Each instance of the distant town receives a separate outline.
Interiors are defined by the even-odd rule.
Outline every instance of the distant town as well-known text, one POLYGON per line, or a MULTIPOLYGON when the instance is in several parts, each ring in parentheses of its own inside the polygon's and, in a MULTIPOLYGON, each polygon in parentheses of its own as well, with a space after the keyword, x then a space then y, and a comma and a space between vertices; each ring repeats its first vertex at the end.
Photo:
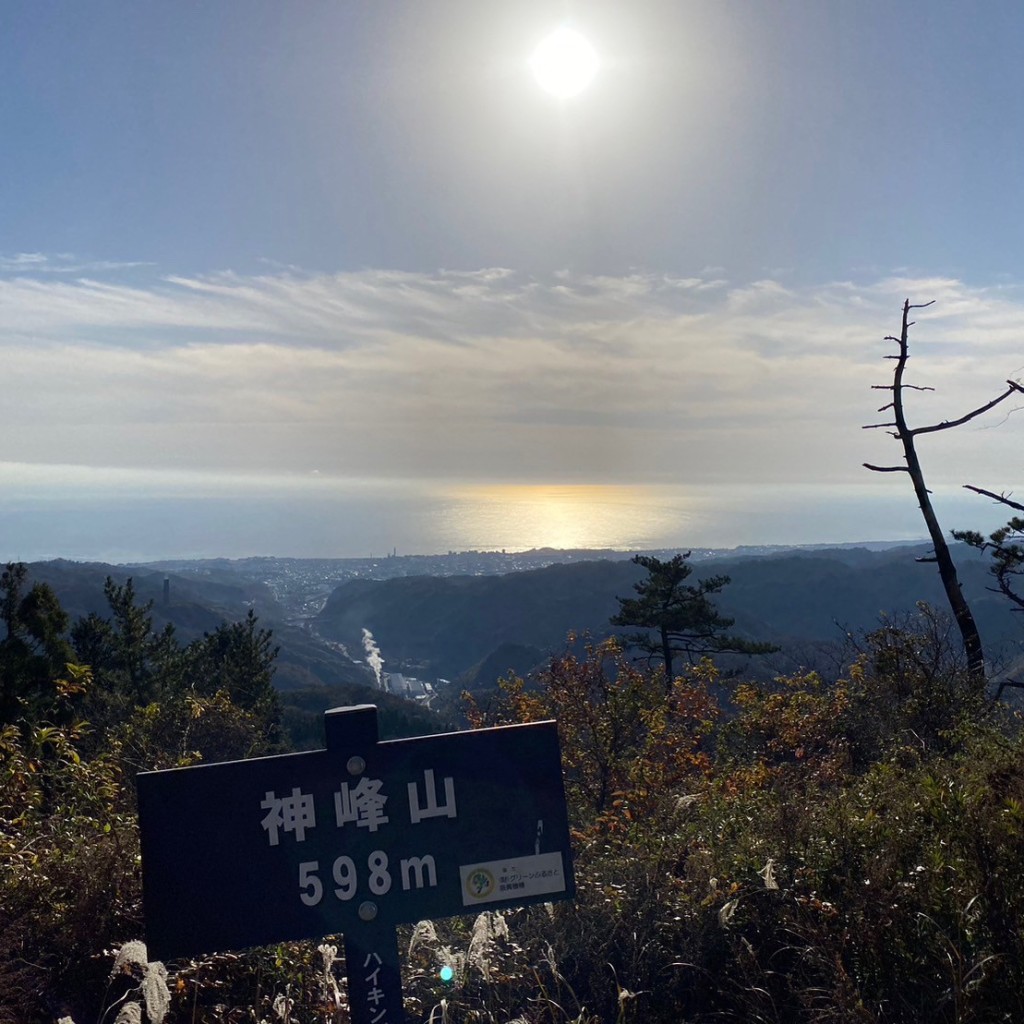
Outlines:
MULTIPOLYGON (((378 580, 412 576, 498 575, 541 568, 554 564, 601 560, 625 560, 633 557, 637 552, 606 549, 567 549, 542 548, 518 552, 472 550, 431 555, 401 555, 396 552, 362 558, 296 558, 261 556, 238 559, 169 560, 143 563, 146 569, 166 571, 181 575, 214 576, 228 568, 232 573, 265 584, 289 614, 289 621, 302 625, 318 613, 335 587, 348 580, 360 578, 378 580)), ((764 555, 793 549, 787 546, 742 546, 731 549, 691 548, 691 560, 697 562, 719 557, 764 555)), ((677 550, 644 551, 659 557, 671 557, 677 550)))
MULTIPOLYGON (((283 612, 287 623, 304 631, 312 640, 354 664, 368 667, 374 674, 377 689, 430 708, 437 693, 451 684, 446 678, 423 679, 409 671, 383 671, 383 659, 370 632, 364 629, 362 651, 319 634, 314 619, 337 586, 352 579, 383 580, 416 576, 495 576, 575 562, 630 559, 636 552, 607 549, 563 549, 543 548, 519 552, 471 550, 432 555, 401 555, 396 551, 376 557, 307 559, 264 556, 236 559, 171 560, 145 563, 143 568, 214 581, 228 574, 267 586, 283 612)), ((766 554, 783 548, 754 547, 738 549, 693 548, 691 558, 696 561, 737 554, 766 554)), ((676 550, 649 552, 661 557, 670 557, 676 550)))

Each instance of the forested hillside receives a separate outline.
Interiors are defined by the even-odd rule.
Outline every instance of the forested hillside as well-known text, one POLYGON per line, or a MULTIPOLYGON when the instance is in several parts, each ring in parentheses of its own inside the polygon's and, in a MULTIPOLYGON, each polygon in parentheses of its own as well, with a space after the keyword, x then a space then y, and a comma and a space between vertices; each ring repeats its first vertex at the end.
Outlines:
MULTIPOLYGON (((629 561, 602 561, 544 568, 497 577, 426 577, 351 581, 337 588, 315 621, 321 634, 358 648, 362 628, 369 628, 390 663, 421 665, 429 674, 457 678, 505 644, 524 645, 550 654, 561 649, 568 631, 588 631, 599 638, 612 632, 608 619, 618 610, 617 597, 628 594, 642 571, 629 561)), ((863 549, 836 549, 758 557, 712 559, 695 564, 694 575, 727 574, 731 580, 717 601, 724 612, 735 619, 738 632, 772 641, 788 650, 805 654, 811 645, 841 642, 847 632, 857 633, 877 627, 882 615, 914 612, 919 600, 943 606, 942 591, 933 566, 915 562, 923 547, 874 552, 863 549)), ((990 592, 991 578, 983 558, 963 547, 958 555, 965 592, 972 601, 990 647, 1010 659, 1019 649, 1019 628, 1009 603, 990 592)))
POLYGON ((265 625, 273 627, 280 650, 277 666, 276 684, 280 689, 301 688, 311 685, 349 683, 366 685, 372 681, 367 671, 357 669, 349 660, 336 656, 287 623, 286 611, 266 585, 248 575, 231 571, 192 573, 169 573, 138 566, 129 567, 59 561, 34 563, 28 567, 31 579, 50 586, 71 618, 105 612, 104 581, 108 576, 121 585, 130 577, 138 601, 151 604, 150 612, 156 629, 172 626, 179 637, 189 641, 226 622, 245 616, 251 609, 265 625))

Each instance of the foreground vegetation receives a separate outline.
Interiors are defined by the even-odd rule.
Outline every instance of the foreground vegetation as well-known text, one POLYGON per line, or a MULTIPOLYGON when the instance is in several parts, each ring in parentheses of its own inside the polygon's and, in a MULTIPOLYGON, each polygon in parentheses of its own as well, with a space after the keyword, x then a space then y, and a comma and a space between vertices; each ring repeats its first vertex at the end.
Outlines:
MULTIPOLYGON (((862 640, 839 680, 799 674, 765 685, 722 679, 708 660, 687 667, 669 682, 661 668, 641 668, 611 640, 553 659, 537 680, 508 679, 494 699, 469 701, 466 713, 474 726, 556 717, 560 726, 579 889, 576 902, 421 925, 403 932, 407 1009, 417 1020, 506 1024, 609 1024, 621 1021, 989 1022, 1024 1018, 1024 741, 1017 716, 982 698, 937 617, 924 607, 914 620, 884 626, 862 640)), ((51 595, 6 576, 0 663, 5 715, 0 725, 0 1021, 348 1021, 336 938, 153 966, 141 943, 140 868, 132 778, 137 769, 281 750, 273 691, 271 638, 251 619, 183 647, 171 635, 153 636, 129 589, 110 587, 111 616, 68 627, 51 595)))

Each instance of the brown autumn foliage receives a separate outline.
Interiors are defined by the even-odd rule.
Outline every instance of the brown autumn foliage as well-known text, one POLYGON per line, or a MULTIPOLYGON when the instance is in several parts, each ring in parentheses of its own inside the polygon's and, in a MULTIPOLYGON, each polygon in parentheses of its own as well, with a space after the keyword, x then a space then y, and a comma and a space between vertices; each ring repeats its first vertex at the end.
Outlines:
MULTIPOLYGON (((475 725, 557 718, 573 825, 578 892, 575 902, 405 930, 407 1009, 414 1019, 457 1024, 607 1024, 634 1021, 983 1022, 1024 1017, 1024 741, 1016 716, 980 701, 926 609, 917 619, 876 630, 836 681, 804 673, 766 683, 722 681, 708 661, 687 670, 671 682, 634 664, 611 642, 593 642, 582 655, 560 653, 535 680, 508 679, 491 704, 469 704, 475 725), (439 967, 452 966, 452 981, 441 981, 439 967)), ((108 979, 116 947, 140 936, 138 853, 125 758, 192 749, 177 732, 208 712, 210 729, 225 714, 225 742, 247 721, 213 697, 201 708, 135 716, 101 748, 76 719, 9 725, 0 741, 0 1021, 113 1020, 132 977, 108 979)), ((169 1021, 348 1020, 342 965, 330 952, 331 942, 300 943, 169 964, 169 1021)))

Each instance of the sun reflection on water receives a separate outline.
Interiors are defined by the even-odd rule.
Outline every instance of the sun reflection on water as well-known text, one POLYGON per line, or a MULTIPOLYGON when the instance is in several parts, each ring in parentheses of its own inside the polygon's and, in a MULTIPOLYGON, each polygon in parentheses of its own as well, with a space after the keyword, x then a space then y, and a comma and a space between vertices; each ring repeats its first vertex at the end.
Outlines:
POLYGON ((671 501, 655 487, 622 485, 518 485, 501 484, 458 487, 450 493, 444 516, 448 529, 471 542, 473 546, 518 549, 547 547, 565 549, 588 548, 637 548, 655 545, 660 538, 680 532, 692 514, 676 494, 671 501))

